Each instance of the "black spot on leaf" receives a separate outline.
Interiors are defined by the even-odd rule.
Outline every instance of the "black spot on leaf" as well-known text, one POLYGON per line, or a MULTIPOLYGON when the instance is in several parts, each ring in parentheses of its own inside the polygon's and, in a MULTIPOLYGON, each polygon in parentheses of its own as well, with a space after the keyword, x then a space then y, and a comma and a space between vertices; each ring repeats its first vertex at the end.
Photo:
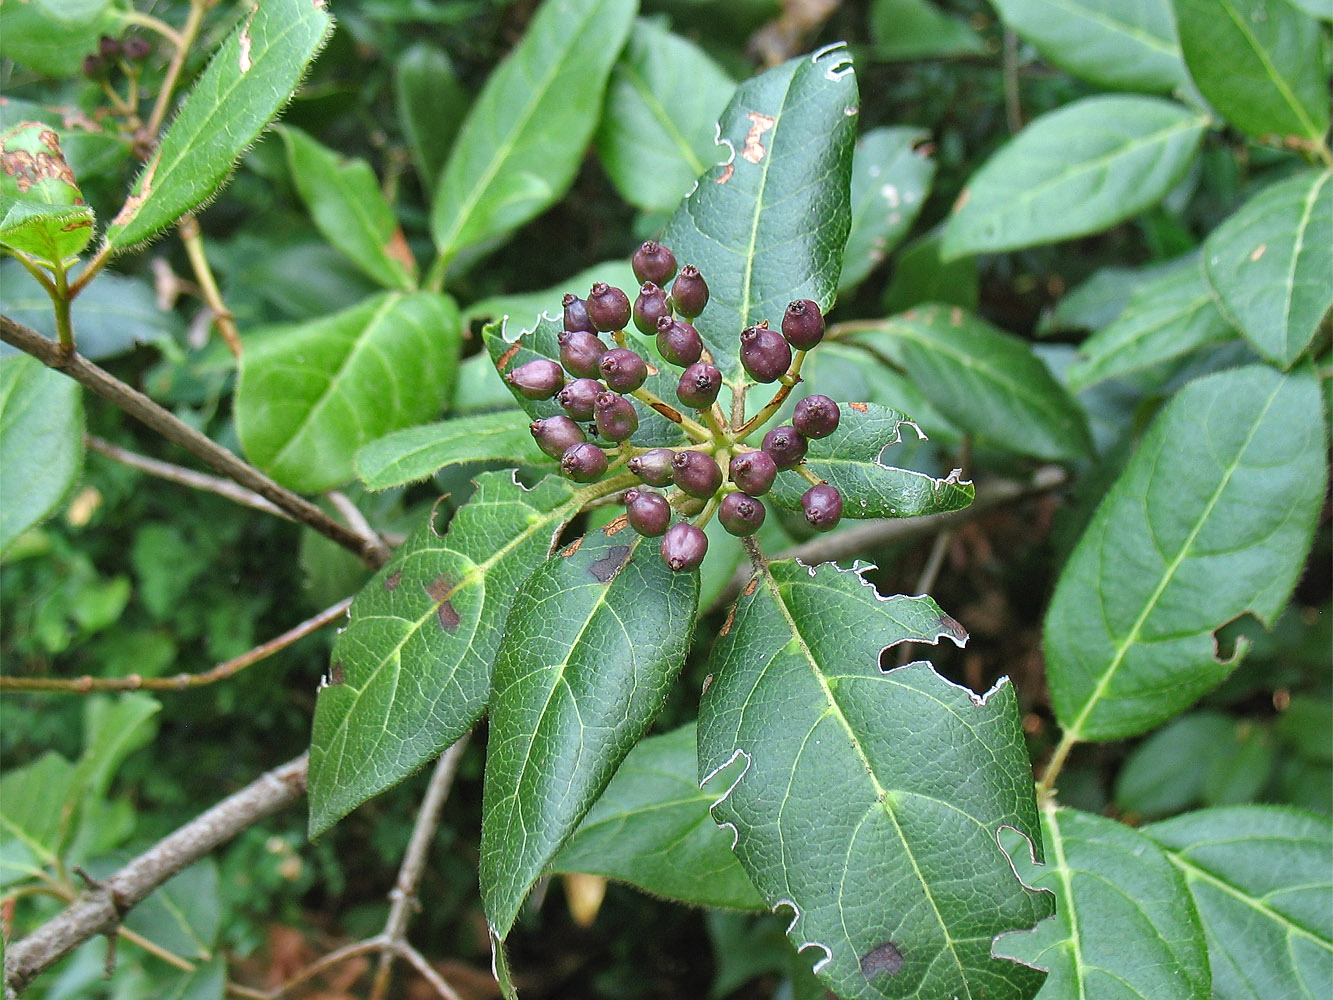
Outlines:
POLYGON ((869 979, 884 973, 891 975, 897 974, 902 968, 904 964, 904 958, 896 945, 891 941, 886 941, 866 953, 860 960, 861 972, 869 979))
POLYGON ((329 681, 330 685, 340 685, 345 683, 345 675, 343 661, 336 661, 331 665, 330 672, 330 677, 329 681))
POLYGON ((601 583, 609 583, 626 563, 631 549, 630 545, 618 545, 610 548, 605 556, 591 564, 588 570, 591 575, 601 583))
POLYGON ((461 620, 460 615, 453 607, 450 599, 454 591, 453 584, 448 578, 441 574, 424 588, 426 592, 437 605, 437 616, 440 627, 445 631, 452 632, 456 630, 461 620))

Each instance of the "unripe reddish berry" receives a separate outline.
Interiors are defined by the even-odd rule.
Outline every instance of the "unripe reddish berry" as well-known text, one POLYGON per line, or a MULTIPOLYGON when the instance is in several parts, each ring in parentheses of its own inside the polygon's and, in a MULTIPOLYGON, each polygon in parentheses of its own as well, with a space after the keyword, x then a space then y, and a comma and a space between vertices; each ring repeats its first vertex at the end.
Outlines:
POLYGON ((658 320, 656 339, 659 352, 667 362, 684 367, 691 365, 698 361, 702 355, 703 341, 697 330, 689 322, 665 316, 658 320))
POLYGON ((671 301, 676 311, 687 319, 692 319, 703 312, 709 300, 709 289, 698 269, 692 265, 685 265, 671 286, 671 301))
POLYGON ((778 468, 772 457, 763 450, 744 452, 733 456, 729 465, 729 479, 744 493, 757 497, 767 493, 773 484, 778 468))
POLYGON ((687 367, 680 380, 677 389, 677 397, 683 405, 696 409, 705 409, 711 406, 718 397, 722 383, 721 371, 709 363, 697 362, 687 367))
POLYGON ((627 510, 627 521, 638 534, 648 537, 657 537, 663 535, 670 525, 671 511, 670 503, 661 495, 650 491, 633 488, 625 492, 624 499, 627 510))
POLYGON ((607 470, 608 462, 605 452, 591 443, 584 442, 571 445, 563 454, 561 460, 561 468, 564 475, 577 482, 584 483, 595 481, 607 470))
POLYGON ((152 53, 152 43, 144 37, 132 36, 123 41, 123 50, 125 57, 131 61, 136 62, 146 59, 152 53))
POLYGON ((808 350, 819 344, 823 338, 825 330, 824 319, 817 304, 811 300, 802 299, 790 302, 784 314, 781 324, 782 334, 793 348, 800 350, 808 350))
POLYGON ((676 274, 677 264, 675 256, 668 248, 653 241, 645 241, 631 258, 631 266, 637 280, 641 282, 651 282, 658 286, 663 286, 676 274))
POLYGON ((664 534, 660 549, 663 560, 674 571, 690 571, 698 568, 706 555, 708 544, 707 536, 701 529, 685 522, 678 522, 664 534))
POLYGON ((599 372, 609 388, 617 392, 626 393, 632 392, 643 385, 648 374, 646 361, 635 351, 625 348, 614 348, 602 355, 598 364, 599 372))
POLYGON ((563 311, 563 326, 565 330, 573 331, 578 330, 591 332, 594 328, 591 319, 588 314, 586 301, 571 293, 566 293, 562 299, 563 311))
POLYGON ((713 457, 706 453, 698 451, 682 451, 677 453, 673 462, 673 480, 676 486, 692 497, 705 498, 712 496, 720 486, 722 481, 722 473, 713 457))
POLYGON ((98 44, 98 52, 104 59, 113 60, 117 58, 122 54, 123 48, 122 44, 119 40, 103 34, 99 39, 98 44))
POLYGON ((662 487, 672 483, 673 477, 675 452, 670 449, 664 448, 655 448, 634 456, 628 461, 628 469, 648 485, 662 487))
POLYGON ((782 425, 771 430, 764 436, 761 449, 770 456, 779 470, 791 469, 801 462, 805 456, 807 449, 806 439, 791 425, 782 425))
POLYGON ((743 537, 754 534, 762 525, 766 516, 766 508, 762 501, 746 494, 740 492, 727 494, 721 501, 718 511, 719 521, 730 534, 743 537))
POLYGON ((550 457, 560 459, 568 448, 587 439, 583 431, 570 417, 560 415, 535 420, 530 425, 530 430, 539 448, 550 457))
POLYGON ((546 399, 551 397, 564 385, 564 375, 560 365, 556 362, 546 359, 535 359, 516 368, 506 376, 506 381, 527 399, 546 399))
POLYGON ((843 500, 839 491, 834 487, 824 484, 812 487, 803 494, 801 502, 805 517, 810 526, 819 531, 829 531, 840 521, 843 507, 843 500))
POLYGON ((791 348, 781 335, 764 325, 747 327, 740 335, 740 359, 747 373, 759 383, 771 383, 787 372, 792 360, 791 348))
POLYGON ((594 334, 586 331, 562 331, 558 336, 561 364, 573 376, 588 378, 597 378, 600 374, 598 365, 602 356, 607 350, 606 344, 594 334))
POLYGON ((656 331, 658 320, 665 316, 669 316, 671 311, 669 301, 666 294, 658 285, 651 282, 644 282, 633 306, 633 320, 636 327, 644 334, 652 334, 656 331))
POLYGON ((631 318, 631 304, 624 291, 600 281, 592 286, 586 304, 588 315, 597 331, 611 331, 622 330, 631 318))
POLYGON ((818 439, 826 437, 836 430, 840 422, 840 410, 838 404, 828 396, 816 394, 804 398, 796 404, 792 423, 802 435, 809 439, 818 439))
POLYGON ((556 400, 571 418, 578 421, 585 421, 593 419, 595 402, 599 393, 603 391, 601 384, 593 379, 580 377, 569 382, 556 394, 556 400))
POLYGON ((619 441, 627 439, 638 429, 639 421, 637 412, 631 403, 621 395, 610 391, 603 391, 596 397, 594 416, 599 433, 610 440, 619 441))

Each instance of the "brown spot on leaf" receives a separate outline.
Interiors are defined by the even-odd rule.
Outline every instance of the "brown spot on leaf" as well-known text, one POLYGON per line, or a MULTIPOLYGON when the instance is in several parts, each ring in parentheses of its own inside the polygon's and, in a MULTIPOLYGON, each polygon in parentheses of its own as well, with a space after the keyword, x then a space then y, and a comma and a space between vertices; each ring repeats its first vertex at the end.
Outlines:
POLYGON ((761 161, 766 152, 761 140, 762 135, 775 126, 776 118, 757 112, 749 112, 746 117, 752 122, 745 139, 744 146, 741 156, 749 162, 757 164, 761 161))
POLYGON ((714 674, 710 673, 703 680, 701 688, 701 696, 707 693, 713 682, 714 678, 714 674))
POLYGON ((628 545, 618 545, 612 547, 604 557, 593 562, 589 567, 588 571, 595 579, 604 584, 610 583, 618 573, 627 563, 632 547, 628 545))
POLYGON ((729 610, 726 618, 720 630, 719 635, 724 636, 728 635, 733 625, 736 611, 736 606, 734 603, 729 610))
POLYGON ((1249 254, 1248 259, 1252 262, 1257 262, 1265 253, 1267 249, 1267 244, 1263 243, 1258 246, 1249 254))
POLYGON ((960 212, 970 199, 970 188, 965 187, 961 192, 955 202, 953 209, 955 213, 960 212))
POLYGON ((345 673, 342 661, 336 661, 331 665, 330 672, 330 677, 329 681, 330 685, 340 685, 345 684, 345 673))
POLYGON ((454 592, 454 584, 445 576, 441 573, 429 584, 424 587, 427 594, 437 605, 437 616, 440 627, 445 631, 455 632, 462 618, 453 607, 450 599, 454 592))
POLYGON ((143 204, 151 194, 155 172, 160 161, 160 157, 155 157, 146 165, 137 193, 132 193, 112 221, 112 225, 126 225, 135 218, 143 204))
POLYGON ((577 552, 583 543, 583 536, 581 536, 560 552, 560 555, 565 558, 569 558, 577 552))
POLYGON ((961 308, 955 307, 950 312, 950 322, 951 326, 956 327, 962 325, 963 315, 961 308))
POLYGON ((715 180, 716 184, 725 184, 730 180, 734 173, 734 165, 728 162, 715 180))
POLYGON ((239 69, 242 74, 249 72, 253 65, 251 54, 252 42, 250 30, 257 7, 253 7, 249 16, 239 35, 239 56, 238 61, 239 69))
POLYGON ((849 402, 847 405, 853 410, 860 413, 864 413, 868 412, 868 404, 864 402, 849 402))
POLYGON ((47 149, 34 152, 23 149, 7 149, 0 156, 0 170, 13 178, 20 193, 27 193, 34 184, 48 180, 65 184, 75 191, 74 205, 84 205, 83 199, 79 197, 76 179, 61 151, 57 134, 48 128, 38 133, 38 142, 47 149))
POLYGON ((748 597, 753 595, 758 586, 759 580, 757 576, 752 578, 743 591, 744 596, 748 597))
POLYGON ((516 342, 497 359, 496 364, 497 369, 503 373, 504 370, 515 355, 519 351, 521 346, 521 342, 516 342))
POLYGON ((866 978, 870 979, 882 973, 897 974, 902 968, 904 964, 904 959, 898 947, 891 941, 887 941, 867 952, 860 960, 861 971, 866 978))
POLYGON ((386 591, 393 592, 400 584, 402 576, 402 570, 397 570, 387 576, 384 581, 384 587, 386 591))
POLYGON ((401 226, 396 226, 389 240, 383 248, 387 256, 401 264, 408 275, 416 273, 416 262, 404 235, 401 226))
POLYGON ((608 537, 612 537, 628 526, 627 515, 619 515, 605 526, 604 531, 608 537))
POLYGON ((939 626, 941 633, 953 640, 960 645, 966 643, 969 637, 965 628, 955 619, 945 613, 940 620, 939 626))

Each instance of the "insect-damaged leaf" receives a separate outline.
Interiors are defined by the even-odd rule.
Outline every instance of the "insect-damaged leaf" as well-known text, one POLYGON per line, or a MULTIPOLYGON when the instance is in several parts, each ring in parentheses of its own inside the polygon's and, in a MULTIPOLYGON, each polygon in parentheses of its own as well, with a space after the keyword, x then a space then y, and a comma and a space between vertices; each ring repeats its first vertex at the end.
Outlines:
POLYGON ((319 691, 309 757, 310 835, 320 834, 357 805, 406 778, 465 732, 483 711, 490 688, 491 667, 505 617, 519 587, 548 554, 558 532, 579 505, 568 482, 549 476, 530 491, 517 484, 508 472, 479 475, 476 493, 456 514, 445 537, 438 536, 430 523, 423 525, 363 589, 351 605, 348 624, 333 645, 329 683, 319 691))
POLYGON ((704 779, 726 768, 734 783, 713 816, 735 832, 735 851, 767 904, 795 912, 788 935, 799 948, 812 948, 816 971, 828 987, 847 1000, 911 997, 932 1000, 964 996, 1029 1000, 1041 985, 1043 972, 990 956, 991 940, 1000 932, 1029 927, 1053 911, 1051 896, 1024 888, 997 840, 1001 827, 1012 827, 1041 844, 1030 771, 1012 687, 1005 681, 983 698, 949 683, 922 662, 883 673, 879 656, 885 647, 903 641, 963 640, 966 633, 928 597, 881 598, 857 575, 826 565, 813 570, 794 562, 779 562, 748 586, 713 649, 699 720, 699 774, 704 779))
POLYGON ((57 132, 48 125, 24 121, 0 136, 0 229, 0 245, 57 265, 83 250, 92 237, 94 217, 92 209, 85 205, 74 174, 62 151, 57 132))
POLYGON ((658 555, 656 541, 639 536, 620 521, 613 534, 598 530, 553 556, 533 574, 514 602, 496 658, 483 802, 480 872, 482 898, 493 935, 506 936, 528 891, 607 785, 619 765, 658 713, 689 648, 700 589, 698 572, 673 573, 658 555))

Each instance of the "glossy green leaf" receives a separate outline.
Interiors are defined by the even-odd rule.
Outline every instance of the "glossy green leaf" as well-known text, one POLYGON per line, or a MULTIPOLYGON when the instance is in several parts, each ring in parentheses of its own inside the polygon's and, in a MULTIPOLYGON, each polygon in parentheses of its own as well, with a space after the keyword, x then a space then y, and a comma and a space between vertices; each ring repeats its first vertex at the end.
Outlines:
MULTIPOLYGON (((533 330, 520 326, 521 331, 514 341, 508 339, 508 324, 490 324, 484 328, 483 334, 489 354, 498 371, 503 375, 536 358, 559 359, 558 333, 563 329, 561 321, 547 312, 533 330)), ((625 332, 627 345, 649 361, 650 373, 643 388, 656 394, 659 400, 674 401, 681 370, 665 362, 657 351, 655 339, 644 337, 631 329, 625 332)), ((628 396, 639 414, 639 428, 634 435, 634 443, 641 447, 677 445, 686 439, 678 425, 637 399, 628 396)), ((565 413, 555 400, 530 400, 514 392, 513 396, 525 412, 533 419, 565 413)), ((595 425, 588 424, 591 439, 595 437, 595 425)), ((554 313, 558 317, 561 311, 555 308, 554 313)))
POLYGON ((623 523, 613 536, 598 530, 553 556, 535 572, 514 601, 496 657, 483 800, 480 871, 482 900, 493 935, 506 937, 529 890, 578 825, 659 710, 688 653, 698 601, 698 573, 674 573, 657 554, 657 542, 628 530, 623 523))
POLYGON ((1265 1000, 1320 997, 1333 976, 1333 909, 1327 904, 1333 889, 1333 823, 1328 818, 1290 809, 1262 805, 1203 810, 1145 827, 1142 832, 1160 844, 1173 864, 1182 872, 1194 899, 1206 934, 1216 1000, 1265 1000))
POLYGON ((550 460, 538 449, 529 430, 529 418, 521 410, 508 410, 495 413, 471 415, 400 430, 373 441, 361 449, 356 458, 358 475, 369 489, 380 490, 426 479, 444 467, 481 461, 501 461, 522 465, 545 464, 550 460))
POLYGON ((236 405, 237 432, 248 456, 259 467, 289 488, 315 493, 338 486, 353 478, 353 458, 362 445, 387 433, 436 416, 449 396, 456 372, 460 333, 457 309, 450 298, 430 293, 388 293, 368 300, 348 310, 278 332, 248 348, 243 356, 236 405))
POLYGON ((1190 255, 1167 269, 1155 269, 1155 276, 1139 282, 1120 315, 1079 346, 1080 359, 1069 371, 1069 383, 1074 391, 1110 378, 1126 375, 1181 357, 1199 347, 1235 336, 1234 330, 1219 311, 1197 255, 1190 255))
POLYGON ((993 1000, 1033 997, 1044 976, 1038 970, 990 957, 991 938, 1004 931, 1030 927, 1052 911, 1050 896, 1023 887, 996 838, 1004 825, 1020 831, 1039 847, 1040 836, 1031 779, 1012 686, 1003 681, 983 698, 944 680, 925 662, 882 672, 880 652, 898 642, 966 641, 966 633, 928 597, 882 597, 856 574, 827 565, 812 569, 794 562, 779 562, 746 589, 713 648, 699 716, 699 775, 726 774, 732 787, 712 811, 718 824, 734 833, 736 853, 767 905, 793 911, 788 936, 806 955, 825 984, 845 1000, 913 997, 930 1000, 983 995, 993 1000))
POLYGON ((432 759, 470 727, 484 710, 489 693, 492 665, 505 619, 518 589, 549 554, 562 527, 578 509, 579 501, 568 482, 550 476, 528 491, 507 472, 478 475, 476 493, 456 514, 445 537, 437 535, 430 520, 419 528, 357 596, 350 609, 348 626, 337 636, 331 656, 331 675, 317 698, 310 752, 310 834, 318 835, 359 804, 402 780, 432 759))
POLYGON ((870 51, 874 58, 888 61, 929 59, 960 55, 975 55, 986 51, 982 39, 972 27, 959 18, 947 15, 930 0, 875 0, 868 15, 868 24, 873 45, 870 51))
POLYGON ((627 202, 645 211, 672 212, 699 176, 726 155, 726 148, 716 144, 716 124, 736 85, 702 48, 650 20, 638 19, 610 76, 602 118, 595 139, 597 153, 609 177, 627 202))
POLYGON ((695 323, 729 384, 745 380, 738 358, 738 334, 743 328, 766 319, 776 328, 789 301, 799 298, 815 300, 826 312, 833 300, 841 267, 842 251, 851 222, 849 180, 859 101, 851 60, 845 49, 834 46, 787 62, 741 84, 721 118, 719 139, 731 148, 725 162, 711 168, 669 221, 662 239, 682 263, 698 266, 711 290, 709 305, 695 323))
POLYGON ((63 206, 49 205, 0 197, 0 246, 15 250, 52 264, 59 263, 81 252, 91 239, 94 229, 94 216, 91 208, 81 205, 63 206))
POLYGON ((0 8, 0 56, 47 76, 58 77, 78 73, 85 56, 96 49, 101 34, 118 35, 122 12, 113 8, 109 0, 94 0, 76 4, 53 0, 7 0, 0 8))
POLYGON ((995 942, 994 954, 1050 970, 1038 1000, 1211 1000, 1208 954, 1198 916, 1184 880, 1155 844, 1141 833, 1112 820, 1066 807, 1043 811, 1042 822, 1047 864, 1036 866, 1024 855, 1021 839, 1006 830, 1001 836, 1025 884, 1054 893, 1057 914, 1032 930, 1005 934, 995 942))
POLYGON ((128 914, 125 922, 127 927, 171 952, 194 961, 207 960, 213 953, 222 923, 222 906, 219 875, 216 863, 206 856, 165 882, 128 914))
POLYGON ((177 222, 181 216, 209 200, 219 190, 240 155, 287 102, 332 28, 323 0, 261 0, 225 40, 195 84, 106 234, 112 248, 119 252, 146 241, 177 222))
POLYGON ((948 420, 977 439, 1015 453, 1051 460, 1080 458, 1090 452, 1091 444, 1083 412, 1023 339, 998 329, 962 309, 928 305, 889 319, 881 331, 860 335, 857 339, 873 345, 882 339, 892 341, 909 376, 948 420))
POLYGON ((50 750, 25 766, 8 771, 0 779, 0 796, 6 804, 0 816, 0 884, 6 884, 37 875, 57 860, 62 842, 67 831, 71 800, 76 787, 74 766, 58 753, 50 750))
POLYGON ((1114 788, 1114 800, 1118 808, 1141 818, 1156 818, 1180 812, 1201 802, 1210 764, 1216 749, 1233 740, 1238 721, 1228 715, 1213 711, 1198 711, 1179 716, 1145 738, 1128 756, 1117 775, 1114 788))
POLYGON ((156 717, 162 706, 159 701, 147 693, 133 692, 113 698, 98 695, 87 703, 84 714, 84 748, 75 768, 75 778, 81 791, 86 795, 95 798, 104 798, 117 770, 131 753, 150 744, 157 734, 158 723, 156 717))
POLYGON ((80 387, 73 380, 23 354, 0 361, 0 466, 4 471, 0 478, 0 554, 8 548, 19 534, 48 517, 74 484, 83 464, 84 417, 80 387))
POLYGON ((975 172, 957 201, 946 231, 943 252, 946 259, 973 253, 1011 250, 1094 233, 1135 215, 1160 201, 1184 174, 1194 156, 1208 121, 1205 116, 1173 102, 1149 97, 1110 95, 1084 98, 1035 119, 975 172))
POLYGON ((409 143, 421 185, 425 191, 433 191, 466 114, 471 98, 459 79, 447 53, 441 48, 426 42, 416 42, 393 62, 394 90, 398 117, 409 143))
POLYGON ((224 1000, 228 990, 228 976, 227 963, 224 957, 218 956, 206 962, 196 964, 192 971, 180 973, 165 989, 154 996, 154 1000, 224 1000))
POLYGON ((1269 726, 1252 723, 1237 725, 1226 740, 1214 745, 1210 750, 1203 788, 1203 801, 1205 805, 1216 806, 1238 805, 1259 799, 1269 785, 1275 771, 1276 747, 1269 726))
POLYGON ((453 261, 462 250, 500 238, 559 199, 572 182, 598 118, 607 77, 631 27, 637 4, 632 0, 547 0, 535 14, 519 46, 491 73, 465 121, 436 189, 431 216, 431 232, 443 262, 453 261))
POLYGON ((1333 303, 1333 200, 1333 171, 1299 173, 1262 191, 1209 235, 1204 246, 1204 271, 1223 311, 1262 355, 1288 368, 1310 344, 1333 303))
POLYGON ((58 134, 52 127, 36 122, 22 122, 0 136, 0 239, 0 245, 54 264, 79 253, 92 238, 94 218, 92 209, 85 205, 75 176, 63 153, 58 134))
POLYGON ((929 191, 935 172, 935 162, 920 148, 928 136, 926 131, 908 127, 873 129, 857 141, 853 158, 851 181, 851 227, 845 246, 838 288, 840 293, 860 283, 872 269, 882 262, 910 229, 929 191))
POLYGON ((1170 0, 1140 0, 1131 4, 1120 0, 993 0, 1006 25, 1035 46, 1046 60, 1072 74, 1109 89, 1170 93, 1188 80, 1170 0))
POLYGON ((1172 0, 1185 60, 1195 84, 1216 110, 1240 130, 1255 136, 1299 137, 1310 143, 1322 143, 1330 119, 1327 74, 1319 26, 1313 19, 1286 0, 1172 0))
POLYGON ((1290 0, 1294 5, 1314 17, 1327 21, 1333 21, 1333 0, 1290 0))
POLYGON ((390 206, 385 202, 377 179, 369 164, 359 159, 347 160, 297 129, 281 125, 278 130, 285 143, 288 163, 295 186, 321 233, 369 276, 383 286, 409 291, 414 285, 415 264, 390 206))
MULTIPOLYGON (((962 509, 970 505, 976 494, 971 482, 958 480, 959 469, 943 480, 910 469, 898 468, 882 463, 891 447, 903 443, 903 431, 921 437, 920 429, 903 413, 875 403, 840 403, 841 417, 838 429, 827 437, 810 441, 805 465, 810 473, 836 487, 844 497, 843 518, 910 517, 962 509)), ((810 484, 793 470, 779 474, 769 495, 776 504, 792 509, 801 509, 801 496, 810 484)))
POLYGON ((895 262, 892 277, 883 297, 883 312, 891 316, 927 302, 954 305, 973 312, 977 310, 979 299, 979 283, 976 257, 968 256, 946 261, 942 258, 943 233, 941 227, 905 246, 895 262))
POLYGON ((713 822, 709 808, 727 789, 716 780, 701 787, 696 780, 697 752, 695 725, 691 723, 667 734, 644 739, 630 752, 597 802, 550 865, 554 872, 587 872, 627 882, 654 895, 692 905, 754 910, 765 907, 731 850, 731 836, 713 822))
POLYGON ((1287 600, 1303 566, 1322 497, 1327 470, 1319 391, 1313 373, 1282 375, 1265 366, 1251 366, 1207 376, 1184 387, 1158 417, 1098 509, 1061 574, 1045 621, 1045 655, 1053 708, 1068 738, 1103 741, 1142 733, 1180 712, 1230 674, 1248 643, 1240 643, 1232 660, 1217 660, 1213 632, 1245 611, 1271 623, 1287 600))

